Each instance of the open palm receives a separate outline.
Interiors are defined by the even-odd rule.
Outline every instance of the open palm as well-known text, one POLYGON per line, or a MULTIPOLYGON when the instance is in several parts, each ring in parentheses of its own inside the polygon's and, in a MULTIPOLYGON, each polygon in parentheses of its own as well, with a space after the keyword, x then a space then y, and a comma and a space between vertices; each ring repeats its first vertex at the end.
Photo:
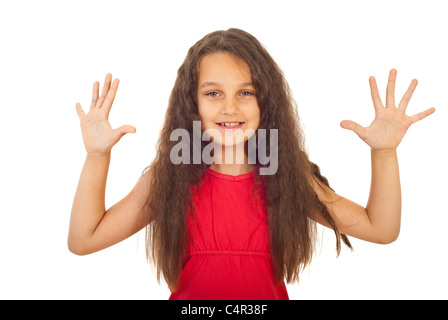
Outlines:
POLYGON ((111 107, 116 95, 119 83, 119 79, 115 79, 112 84, 112 75, 107 73, 101 96, 99 98, 99 83, 95 82, 93 87, 92 100, 89 112, 86 115, 79 103, 76 104, 76 108, 80 121, 83 139, 86 150, 88 154, 102 154, 110 152, 111 148, 119 141, 124 134, 137 132, 133 126, 127 125, 122 126, 113 130, 108 120, 111 107))
POLYGON ((355 122, 350 120, 345 120, 340 123, 342 128, 354 131, 357 135, 373 149, 378 150, 392 150, 397 148, 409 127, 414 123, 423 119, 434 112, 436 108, 431 108, 412 116, 407 116, 405 113, 410 100, 418 82, 414 79, 403 96, 398 106, 395 106, 395 84, 397 71, 393 68, 390 72, 386 92, 386 106, 384 107, 379 94, 375 78, 373 76, 369 78, 372 98, 375 110, 375 118, 369 127, 363 127, 355 122))

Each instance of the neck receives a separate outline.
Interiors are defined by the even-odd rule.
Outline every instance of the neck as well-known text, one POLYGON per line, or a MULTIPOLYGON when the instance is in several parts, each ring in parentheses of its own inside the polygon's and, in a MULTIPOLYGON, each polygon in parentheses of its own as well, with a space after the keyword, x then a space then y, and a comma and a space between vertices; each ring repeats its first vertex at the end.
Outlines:
POLYGON ((226 146, 223 145, 220 149, 219 147, 214 149, 215 153, 213 158, 213 162, 210 166, 211 169, 217 172, 234 176, 248 173, 252 171, 256 168, 256 164, 250 163, 249 162, 247 154, 245 151, 244 144, 240 145, 226 146))

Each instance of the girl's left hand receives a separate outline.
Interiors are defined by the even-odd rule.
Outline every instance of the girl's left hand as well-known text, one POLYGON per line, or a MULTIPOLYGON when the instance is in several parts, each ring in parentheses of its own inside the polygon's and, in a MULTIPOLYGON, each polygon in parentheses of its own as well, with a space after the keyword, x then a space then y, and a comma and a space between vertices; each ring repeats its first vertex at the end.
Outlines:
POLYGON ((431 108, 412 116, 407 116, 405 113, 407 106, 418 83, 416 79, 412 80, 410 85, 397 107, 395 105, 395 83, 397 71, 393 68, 390 72, 386 92, 386 107, 384 107, 379 94, 375 78, 373 76, 369 78, 372 98, 375 110, 375 118, 368 128, 363 127, 355 122, 350 120, 343 120, 340 124, 342 128, 354 131, 356 134, 374 150, 395 150, 400 143, 409 127, 414 123, 421 120, 435 112, 435 108, 431 108))

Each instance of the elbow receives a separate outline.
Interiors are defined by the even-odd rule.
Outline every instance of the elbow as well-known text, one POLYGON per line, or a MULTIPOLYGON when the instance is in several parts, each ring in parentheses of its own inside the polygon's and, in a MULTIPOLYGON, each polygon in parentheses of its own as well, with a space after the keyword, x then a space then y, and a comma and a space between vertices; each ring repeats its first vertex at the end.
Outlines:
POLYGON ((398 231, 393 233, 381 236, 376 242, 379 244, 385 245, 390 244, 396 241, 398 238, 400 232, 398 231))
POLYGON ((76 255, 81 256, 87 255, 87 252, 75 246, 69 244, 68 246, 68 250, 72 253, 76 255))
POLYGON ((69 237, 67 241, 68 250, 72 253, 79 256, 83 256, 92 253, 88 251, 86 247, 81 245, 77 242, 73 240, 69 237))
POLYGON ((393 243, 394 242, 395 242, 398 237, 394 238, 388 238, 382 239, 376 242, 379 244, 386 245, 393 243))

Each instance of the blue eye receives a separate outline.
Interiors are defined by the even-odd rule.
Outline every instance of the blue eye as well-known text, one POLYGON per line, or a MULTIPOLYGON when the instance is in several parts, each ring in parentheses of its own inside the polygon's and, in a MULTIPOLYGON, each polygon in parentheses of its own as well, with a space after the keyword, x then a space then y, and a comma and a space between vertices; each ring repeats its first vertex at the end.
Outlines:
POLYGON ((244 91, 240 93, 244 96, 248 96, 253 95, 253 93, 249 91, 244 91))

